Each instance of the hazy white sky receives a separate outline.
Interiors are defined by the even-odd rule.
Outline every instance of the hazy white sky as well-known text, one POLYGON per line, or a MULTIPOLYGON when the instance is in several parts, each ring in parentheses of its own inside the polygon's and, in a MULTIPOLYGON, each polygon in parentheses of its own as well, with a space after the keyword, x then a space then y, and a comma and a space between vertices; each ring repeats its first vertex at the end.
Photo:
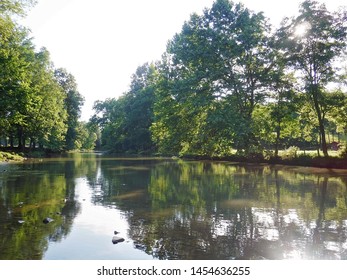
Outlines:
MULTIPOLYGON (((82 112, 82 120, 88 120, 92 113, 91 109, 95 101, 118 96, 128 90, 131 76, 139 66, 146 62, 158 60, 165 50, 167 41, 171 39, 175 33, 180 32, 182 25, 193 12, 201 13, 205 7, 211 7, 214 0, 38 0, 38 4, 30 11, 23 24, 31 29, 35 44, 38 48, 43 47, 47 48, 56 67, 62 67, 75 76, 80 93, 85 97, 85 105, 82 112)), ((277 25, 283 17, 295 15, 301 0, 237 0, 233 2, 242 2, 249 8, 257 12, 263 11, 266 17, 270 18, 272 23, 277 25)), ((325 3, 330 10, 334 10, 340 6, 347 6, 347 0, 319 0, 325 3)))

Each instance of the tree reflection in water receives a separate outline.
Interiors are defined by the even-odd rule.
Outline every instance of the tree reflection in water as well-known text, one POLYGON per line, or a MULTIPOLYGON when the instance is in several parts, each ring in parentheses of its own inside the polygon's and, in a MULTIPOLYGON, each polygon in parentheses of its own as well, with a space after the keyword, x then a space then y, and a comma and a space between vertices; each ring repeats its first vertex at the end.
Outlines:
POLYGON ((30 162, 20 165, 10 165, 4 166, 6 172, 0 173, 0 259, 14 260, 23 259, 42 259, 49 245, 49 242, 59 242, 69 235, 74 219, 80 213, 80 205, 75 199, 75 178, 86 171, 80 168, 83 164, 77 159, 54 159, 48 162, 36 161, 30 162), (52 217, 55 223, 44 224, 43 221, 47 217, 52 217))
POLYGON ((346 185, 343 177, 333 175, 327 171, 299 168, 277 167, 249 165, 240 166, 226 163, 194 162, 177 161, 146 164, 138 162, 133 167, 125 166, 111 169, 106 166, 102 169, 106 188, 102 200, 105 204, 113 202, 125 212, 130 224, 129 234, 134 241, 137 248, 159 259, 286 259, 290 258, 309 259, 343 259, 347 258, 346 225, 347 216, 346 199, 346 185), (123 187, 111 187, 112 179, 115 184, 123 187), (136 166, 138 171, 143 164, 141 172, 134 172, 136 166))

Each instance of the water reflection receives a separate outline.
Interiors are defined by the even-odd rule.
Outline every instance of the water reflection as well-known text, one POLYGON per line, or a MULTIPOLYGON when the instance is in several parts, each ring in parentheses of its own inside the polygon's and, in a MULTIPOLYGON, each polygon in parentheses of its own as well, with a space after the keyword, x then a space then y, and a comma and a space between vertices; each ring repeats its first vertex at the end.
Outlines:
POLYGON ((74 162, 58 162, 53 165, 47 165, 40 162, 33 162, 22 165, 1 165, 0 184, 0 259, 42 259, 44 253, 47 248, 49 241, 59 241, 69 234, 74 217, 79 213, 80 209, 79 205, 74 199, 74 174, 69 174, 71 169, 73 169, 74 162), (54 223, 46 225, 42 222, 47 217, 52 217, 54 223))
POLYGON ((93 154, 82 155, 76 154, 67 158, 28 163, 21 165, 7 165, 0 168, 7 170, 0 173, 0 259, 82 258, 76 252, 83 250, 83 259, 141 259, 145 258, 168 259, 347 259, 347 172, 320 169, 259 165, 241 165, 223 162, 198 162, 162 159, 125 158, 121 159, 108 158, 93 154), (109 233, 118 226, 127 241, 117 246, 111 245, 109 233), (48 216, 54 216, 54 223, 45 226, 41 220, 48 216), (86 242, 90 248, 86 250, 86 242))

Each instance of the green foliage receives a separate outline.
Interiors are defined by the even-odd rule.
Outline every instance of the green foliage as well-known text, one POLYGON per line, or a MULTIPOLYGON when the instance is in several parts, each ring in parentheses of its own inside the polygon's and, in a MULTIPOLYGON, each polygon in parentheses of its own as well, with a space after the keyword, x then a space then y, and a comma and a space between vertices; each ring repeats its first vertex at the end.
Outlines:
POLYGON ((96 146, 98 138, 98 132, 99 134, 98 128, 97 126, 90 122, 87 123, 83 122, 79 122, 76 130, 77 134, 77 137, 74 144, 75 148, 79 150, 83 150, 87 151, 94 150, 96 146))
POLYGON ((155 66, 147 63, 138 68, 136 72, 133 76, 129 92, 125 93, 118 99, 108 99, 104 101, 99 101, 95 103, 94 108, 96 112, 92 119, 92 122, 99 124, 102 130, 102 146, 106 149, 119 153, 136 153, 149 152, 153 151, 154 145, 151 139, 151 135, 149 129, 153 121, 154 86, 156 77, 156 71, 155 66))
POLYGON ((265 77, 272 67, 271 60, 271 53, 268 47, 269 41, 267 37, 268 27, 262 14, 253 13, 242 5, 223 0, 217 0, 210 9, 206 9, 202 16, 193 14, 188 22, 184 24, 181 33, 177 34, 169 43, 167 53, 162 63, 155 108, 155 121, 152 127, 153 136, 159 147, 159 151, 166 151, 182 154, 192 153, 213 155, 227 152, 231 150, 231 143, 237 149, 247 154, 256 148, 259 144, 257 137, 253 132, 253 126, 252 113, 256 105, 264 100, 264 89, 268 86, 268 81, 265 77))
POLYGON ((338 156, 344 159, 347 159, 347 146, 345 142, 342 146, 341 144, 339 151, 338 156))
POLYGON ((347 27, 344 23, 346 19, 345 13, 333 13, 328 11, 325 6, 315 1, 307 0, 300 5, 300 13, 297 17, 285 22, 279 31, 279 36, 283 38, 283 49, 286 53, 288 65, 292 66, 300 76, 302 84, 301 85, 309 100, 315 112, 318 123, 320 138, 324 155, 328 157, 327 148, 325 122, 325 110, 329 102, 325 93, 325 88, 329 82, 336 81, 337 72, 336 61, 346 48, 347 31, 347 27), (297 34, 298 28, 305 28, 305 34, 297 34))
POLYGON ((58 83, 62 89, 65 95, 64 101, 64 105, 67 112, 67 121, 66 119, 67 130, 65 138, 65 144, 67 150, 72 150, 79 149, 78 141, 78 137, 82 137, 78 133, 79 125, 78 120, 80 116, 81 110, 82 105, 83 107, 84 100, 83 96, 78 92, 77 88, 77 84, 74 77, 64 69, 56 69, 54 73, 56 79, 58 83))
MULTIPOLYGON (((292 146, 296 146, 302 149, 318 150, 320 145, 325 156, 328 148, 326 134, 339 135, 346 133, 347 106, 346 95, 342 89, 330 90, 332 81, 338 85, 343 83, 343 76, 338 75, 336 60, 342 61, 342 56, 346 46, 347 27, 344 20, 347 13, 343 10, 338 13, 327 11, 325 6, 309 0, 301 3, 298 17, 285 20, 275 33, 262 13, 253 12, 243 5, 226 0, 216 0, 211 7, 204 10, 203 15, 193 14, 184 24, 181 31, 168 42, 167 50, 155 67, 155 75, 143 75, 139 72, 147 73, 144 66, 139 68, 133 78, 130 90, 120 98, 97 102, 95 108, 94 122, 100 125, 102 132, 102 141, 105 148, 118 152, 141 152, 145 150, 155 151, 163 155, 216 157, 221 156, 229 156, 236 152, 239 156, 262 160, 265 150, 269 152, 265 158, 278 158, 280 150, 292 146), (306 34, 298 34, 297 28, 307 26, 306 34)), ((292 152, 288 150, 283 157, 293 157, 292 152)))
POLYGON ((37 144, 41 147, 54 151, 62 151, 68 146, 66 142, 72 138, 71 132, 76 124, 83 98, 77 91, 77 87, 72 76, 60 69, 54 70, 48 51, 44 48, 36 51, 28 30, 20 26, 10 17, 14 14, 22 14, 34 1, 8 1, 1 1, 0 8, 0 121, 0 138, 10 143, 11 148, 17 145, 20 150, 27 147, 31 149, 36 148, 37 144))
POLYGON ((67 113, 64 107, 64 103, 65 95, 55 80, 53 70, 49 58, 49 54, 47 50, 43 49, 36 56, 38 60, 37 62, 37 68, 32 69, 32 74, 34 79, 33 86, 33 97, 30 103, 30 110, 28 113, 28 123, 31 130, 26 133, 31 139, 31 141, 38 141, 40 144, 53 151, 59 151, 64 149, 65 145, 66 123, 67 113))
POLYGON ((10 15, 14 14, 22 16, 25 15, 26 10, 36 4, 36 1, 34 0, 1 0, 0 5, 0 15, 10 15))

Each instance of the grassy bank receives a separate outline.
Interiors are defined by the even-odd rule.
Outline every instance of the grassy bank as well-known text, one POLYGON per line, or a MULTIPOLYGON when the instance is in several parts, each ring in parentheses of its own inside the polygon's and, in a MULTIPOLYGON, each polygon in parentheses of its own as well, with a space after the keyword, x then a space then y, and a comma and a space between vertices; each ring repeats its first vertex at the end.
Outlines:
POLYGON ((18 154, 14 152, 8 152, 0 151, 0 162, 20 162, 25 160, 27 158, 24 155, 18 154))

